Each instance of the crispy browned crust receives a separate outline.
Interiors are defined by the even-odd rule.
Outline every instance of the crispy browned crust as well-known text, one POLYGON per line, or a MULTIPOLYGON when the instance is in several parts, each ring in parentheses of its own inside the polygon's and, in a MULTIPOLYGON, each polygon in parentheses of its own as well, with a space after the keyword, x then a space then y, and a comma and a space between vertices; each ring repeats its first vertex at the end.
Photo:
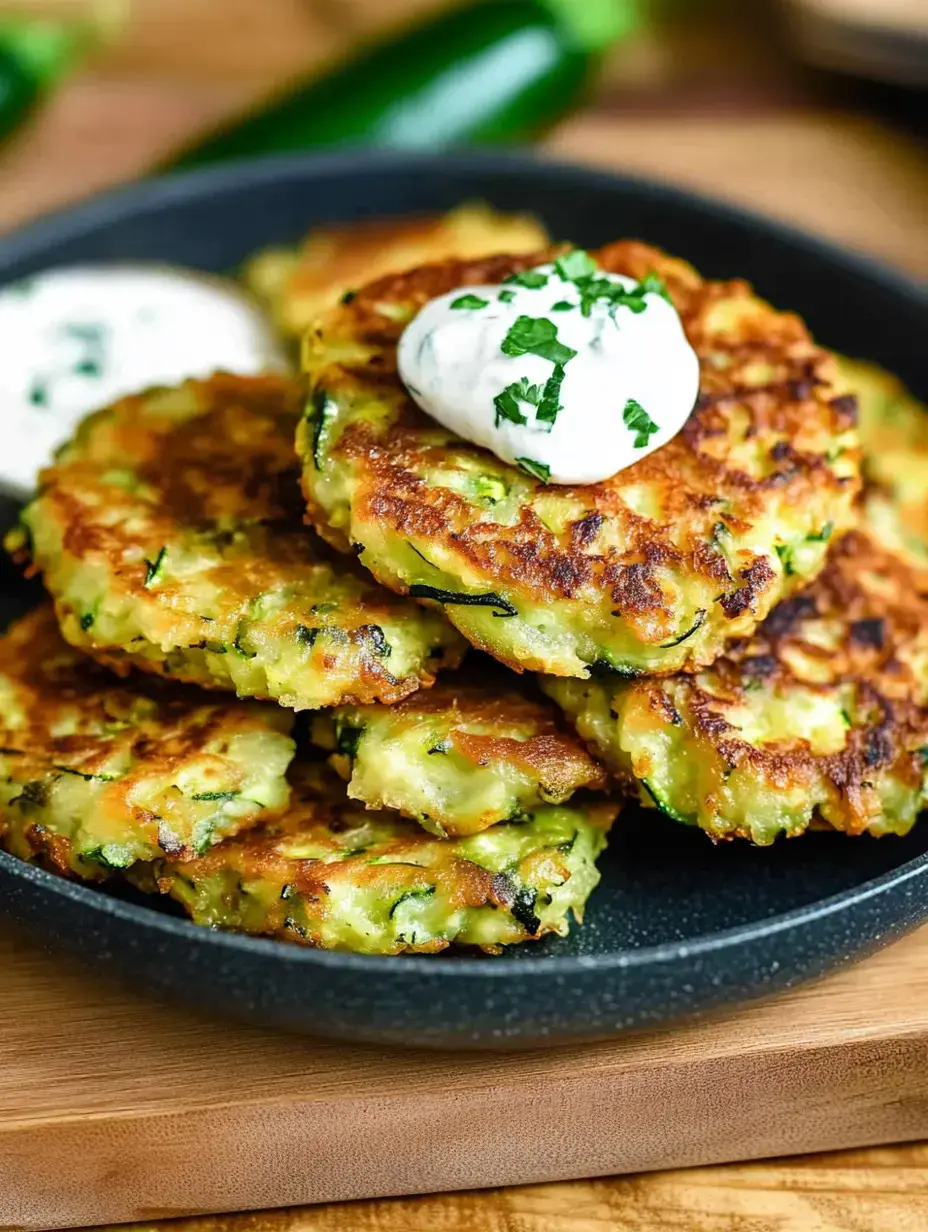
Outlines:
MULTIPOLYGON (((174 781, 178 773, 195 765, 199 779, 221 778, 225 791, 240 789, 245 778, 228 758, 208 751, 226 748, 243 734, 289 730, 285 714, 273 708, 200 695, 168 682, 146 680, 132 689, 62 640, 51 604, 44 604, 19 620, 0 639, 0 678, 5 682, 12 714, 0 716, 0 753, 7 756, 20 792, 32 803, 33 822, 27 813, 16 834, 40 860, 66 875, 75 870, 75 843, 49 827, 43 811, 50 785, 64 774, 92 780, 116 759, 126 768, 89 801, 98 833, 132 831, 139 842, 181 857, 194 854, 176 835, 187 827, 178 821, 188 802, 167 792, 158 815, 144 805, 151 802, 153 783, 174 781)), ((0 805, 0 836, 12 822, 0 805)), ((256 806, 252 825, 262 811, 256 806)))
MULTIPOLYGON (((358 807, 345 797, 343 787, 320 768, 299 763, 292 769, 293 799, 285 819, 267 831, 255 831, 214 848, 189 868, 199 878, 230 870, 245 878, 289 885, 312 900, 324 900, 338 881, 362 887, 386 886, 398 893, 421 882, 423 871, 422 852, 431 856, 427 866, 430 879, 446 894, 452 907, 504 906, 505 882, 489 870, 450 853, 445 858, 441 840, 425 834, 412 823, 398 820, 392 824, 393 834, 376 845, 377 863, 370 863, 370 853, 357 856, 344 853, 338 838, 339 830, 358 824, 358 807), (308 840, 335 859, 298 859, 286 854, 287 845, 294 837, 308 840)), ((286 900, 280 900, 279 919, 268 931, 284 937, 291 931, 285 921, 289 913, 286 900)), ((436 951, 446 947, 447 941, 433 946, 436 951)))
MULTIPOLYGON (((833 548, 827 568, 810 589, 779 604, 750 640, 735 642, 705 674, 630 685, 638 706, 649 706, 658 722, 686 724, 695 739, 686 754, 718 769, 715 787, 706 789, 705 804, 710 813, 733 769, 749 771, 757 790, 784 793, 803 788, 829 808, 828 824, 857 835, 883 814, 874 780, 888 774, 915 799, 921 790, 928 743, 928 595, 918 592, 907 564, 885 550, 867 533, 854 531, 833 548), (832 753, 817 752, 804 737, 759 744, 743 739, 724 711, 749 699, 752 691, 762 687, 766 697, 787 696, 799 687, 827 697, 842 688, 855 699, 845 746, 832 753)), ((751 837, 749 826, 714 832, 716 837, 751 837)))
POLYGON ((525 888, 576 886, 576 897, 569 905, 577 917, 596 878, 590 867, 615 816, 616 806, 604 800, 577 812, 544 811, 518 828, 501 826, 485 835, 486 849, 498 844, 496 856, 471 851, 465 843, 426 834, 417 824, 390 813, 371 813, 347 798, 335 774, 321 763, 297 762, 291 770, 292 804, 282 820, 224 843, 193 862, 157 862, 152 869, 158 888, 179 898, 201 923, 237 928, 304 944, 387 953, 435 953, 462 939, 453 917, 464 909, 488 908, 496 942, 472 935, 463 939, 496 952, 498 942, 513 944, 564 929, 564 914, 545 915, 552 902, 550 895, 535 918, 518 909, 527 893, 533 902, 543 892, 525 888), (419 935, 407 936, 392 924, 394 909, 404 897, 418 893, 440 907, 440 918, 419 935))
POLYGON ((132 667, 213 688, 236 688, 248 695, 274 698, 299 709, 303 703, 295 677, 273 688, 269 679, 252 682, 213 676, 203 665, 204 654, 217 647, 223 653, 247 655, 291 644, 301 627, 320 626, 334 635, 312 647, 312 660, 293 667, 324 681, 328 672, 344 683, 327 701, 395 701, 433 679, 441 654, 416 671, 395 675, 396 661, 378 653, 370 632, 409 616, 417 624, 421 610, 375 585, 357 565, 335 557, 303 524, 293 434, 303 399, 299 382, 279 376, 242 377, 220 374, 170 391, 153 391, 124 399, 85 421, 56 464, 43 473, 40 494, 25 516, 33 535, 18 556, 35 559, 31 572, 44 572, 66 637, 121 674, 132 667), (152 584, 152 574, 162 554, 198 562, 152 584), (264 595, 293 596, 256 622, 252 608, 264 595), (104 614, 88 624, 78 604, 93 592, 93 606, 104 614), (247 651, 236 649, 249 626, 262 643, 247 651), (317 600, 329 610, 321 620, 314 615, 317 600), (114 473, 126 475, 125 482, 113 482, 114 473))
POLYGON ((364 220, 314 228, 296 251, 273 250, 257 254, 244 269, 246 282, 269 306, 278 325, 287 334, 298 339, 314 318, 352 290, 388 273, 451 257, 475 257, 491 252, 526 251, 546 242, 544 227, 530 216, 499 214, 482 205, 466 205, 442 215, 364 220))
POLYGON ((574 734, 559 724, 556 713, 550 705, 507 687, 503 678, 491 677, 479 684, 461 684, 452 678, 442 680, 433 688, 415 698, 407 698, 394 708, 398 718, 434 715, 450 725, 449 737, 456 752, 476 767, 485 767, 507 762, 537 776, 551 796, 563 799, 581 786, 596 790, 604 789, 607 782, 605 774, 574 734), (524 729, 533 733, 524 739, 500 734, 524 729), (464 730, 475 725, 489 729, 485 734, 464 730))
MULTIPOLYGON (((775 312, 755 298, 746 282, 705 282, 690 267, 641 242, 611 244, 596 255, 603 269, 641 279, 654 270, 665 281, 702 365, 700 401, 682 432, 672 441, 608 481, 593 486, 547 488, 546 499, 559 501, 566 523, 553 531, 537 511, 533 489, 513 524, 500 524, 464 494, 424 478, 429 469, 483 452, 439 430, 405 396, 396 369, 396 345, 407 320, 429 300, 458 286, 498 282, 512 273, 552 259, 552 250, 523 257, 500 256, 478 261, 450 261, 379 280, 325 318, 305 347, 312 385, 340 400, 376 400, 392 408, 387 419, 353 417, 328 448, 329 459, 351 471, 351 537, 360 541, 359 527, 374 526, 398 539, 440 543, 455 556, 457 574, 537 603, 602 601, 604 593, 642 644, 659 647, 680 634, 678 584, 694 583, 724 615, 723 637, 743 635, 788 588, 765 554, 744 550, 733 568, 719 549, 717 530, 744 534, 779 510, 803 511, 842 532, 851 522, 850 507, 857 485, 855 450, 846 450, 847 472, 839 475, 828 456, 836 438, 854 426, 854 398, 833 396, 834 360, 813 342, 798 316, 775 312), (655 492, 661 509, 657 518, 635 513, 624 497, 639 486, 655 492), (357 359, 342 358, 352 346, 357 359)), ((338 546, 346 547, 345 532, 331 529, 329 512, 318 502, 307 465, 303 483, 311 523, 338 546)), ((710 661, 720 647, 701 636, 692 640, 687 670, 710 661)), ((384 583, 402 591, 402 584, 365 558, 384 583)), ((496 647, 477 643, 516 669, 523 667, 496 647)), ((484 454, 496 472, 499 461, 484 454)))

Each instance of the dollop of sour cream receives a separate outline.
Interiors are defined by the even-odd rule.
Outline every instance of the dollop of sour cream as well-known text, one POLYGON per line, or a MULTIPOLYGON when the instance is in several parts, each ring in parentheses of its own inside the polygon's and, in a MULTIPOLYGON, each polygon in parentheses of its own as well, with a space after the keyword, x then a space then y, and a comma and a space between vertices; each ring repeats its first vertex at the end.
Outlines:
POLYGON ((442 425, 546 483, 591 485, 610 477, 665 444, 680 431, 693 408, 698 393, 699 361, 684 333, 680 318, 659 279, 652 275, 641 282, 599 270, 587 253, 575 249, 557 262, 520 273, 500 285, 462 287, 428 302, 402 333, 398 354, 399 373, 415 403, 442 425))
POLYGON ((17 497, 29 496, 38 472, 83 417, 120 397, 154 386, 175 384, 189 377, 205 377, 219 370, 245 375, 289 367, 281 345, 258 307, 230 281, 164 265, 122 265, 57 268, 0 290, 0 420, 3 448, 0 452, 0 488, 17 497))

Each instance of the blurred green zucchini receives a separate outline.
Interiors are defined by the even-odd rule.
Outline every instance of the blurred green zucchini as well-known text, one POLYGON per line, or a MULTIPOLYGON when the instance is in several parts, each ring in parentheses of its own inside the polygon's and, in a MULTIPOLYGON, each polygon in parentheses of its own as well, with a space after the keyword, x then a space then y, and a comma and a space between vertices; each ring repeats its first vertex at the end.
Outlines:
POLYGON ((23 18, 0 18, 0 144, 22 124, 50 90, 63 79, 87 41, 86 26, 23 18))
POLYGON ((324 75, 298 83, 244 118, 225 126, 187 148, 161 168, 182 168, 264 153, 292 151, 315 147, 365 144, 402 148, 428 148, 468 142, 519 141, 537 136, 580 101, 593 76, 603 50, 638 27, 640 0, 482 0, 443 12, 369 47, 324 75))

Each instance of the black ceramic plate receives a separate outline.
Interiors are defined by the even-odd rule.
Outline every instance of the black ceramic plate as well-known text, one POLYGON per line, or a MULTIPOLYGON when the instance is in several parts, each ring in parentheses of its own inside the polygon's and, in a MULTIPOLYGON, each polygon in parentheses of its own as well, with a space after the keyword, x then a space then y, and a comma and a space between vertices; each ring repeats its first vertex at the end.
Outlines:
MULTIPOLYGON (((519 947, 501 957, 374 958, 329 953, 201 930, 169 914, 55 878, 0 854, 0 908, 55 945, 69 947, 100 968, 114 968, 144 986, 228 1014, 308 1032, 391 1043, 491 1047, 592 1039, 781 989, 865 954, 928 918, 928 826, 900 841, 814 834, 761 851, 734 843, 714 848, 705 837, 650 814, 630 817, 615 831, 584 926, 565 938, 519 947)), ((507 155, 466 153, 432 157, 367 153, 333 157, 255 162, 146 184, 97 200, 0 241, 0 284, 58 263, 122 259, 163 259, 217 272, 231 269, 257 246, 295 239, 312 223, 371 215, 443 210, 465 199, 483 198, 504 209, 534 210, 556 234, 592 246, 620 236, 639 236, 690 259, 708 275, 748 277, 776 304, 801 311, 823 343, 884 363, 928 398, 928 296, 923 288, 848 254, 740 212, 658 185, 507 155)), ((7 620, 36 596, 6 563, 0 567, 0 620, 7 620)))

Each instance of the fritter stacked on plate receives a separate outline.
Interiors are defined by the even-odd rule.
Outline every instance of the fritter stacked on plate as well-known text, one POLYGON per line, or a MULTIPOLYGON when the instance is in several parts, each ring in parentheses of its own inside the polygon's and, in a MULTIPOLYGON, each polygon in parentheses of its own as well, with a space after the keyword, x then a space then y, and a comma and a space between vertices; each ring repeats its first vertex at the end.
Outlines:
POLYGON ((362 562, 380 582, 398 592, 433 600, 470 641, 511 668, 586 678, 591 667, 632 675, 697 669, 712 662, 733 638, 748 636, 778 601, 814 577, 823 565, 829 541, 852 527, 859 472, 852 399, 837 395, 835 359, 814 344, 798 317, 776 312, 741 282, 706 283, 689 266, 642 244, 627 242, 609 246, 596 255, 602 269, 636 279, 658 274, 672 297, 701 365, 701 398, 681 434, 661 448, 602 484, 550 487, 447 431, 418 410, 397 376, 396 347, 403 328, 425 302, 456 287, 494 283, 551 259, 551 252, 522 257, 501 256, 476 262, 448 261, 377 281, 325 315, 307 337, 303 354, 311 385, 307 409, 297 435, 310 521, 338 549, 363 551, 362 562))
POLYGON ((438 668, 459 662, 463 643, 439 616, 378 587, 354 562, 337 559, 302 526, 292 442, 301 398, 297 382, 274 376, 248 378, 221 375, 124 399, 88 418, 42 476, 40 492, 22 515, 18 551, 45 577, 66 640, 121 672, 133 667, 243 696, 272 699, 294 709, 355 702, 394 701, 433 681, 438 668))
POLYGON ((702 827, 715 838, 740 836, 767 844, 780 834, 797 835, 811 825, 875 834, 908 832, 928 798, 928 415, 895 380, 875 368, 843 363, 842 373, 858 395, 867 484, 860 526, 833 547, 826 569, 811 587, 777 606, 753 637, 733 644, 711 667, 697 674, 636 681, 544 681, 544 689, 562 705, 586 741, 623 782, 670 816, 702 827))
POLYGON ((437 670, 458 664, 465 644, 443 615, 379 587, 356 563, 333 553, 303 525, 294 434, 302 404, 298 386, 282 379, 221 376, 128 398, 90 417, 48 470, 7 545, 43 579, 55 603, 19 622, 0 641, 0 844, 63 874, 93 880, 124 877, 146 891, 170 893, 198 922, 368 953, 435 952, 454 942, 490 949, 567 930, 598 880, 596 862, 617 807, 603 798, 567 804, 576 788, 604 788, 605 775, 545 699, 500 681, 479 685, 446 676, 434 701, 401 712, 390 705, 433 683, 437 670), (290 710, 319 707, 320 740, 335 734, 334 762, 343 773, 357 751, 366 810, 303 737, 295 760, 290 710), (348 716, 357 739, 348 752, 348 716))
POLYGON ((0 839, 7 851, 89 880, 163 854, 182 859, 202 854, 214 843, 279 814, 289 801, 286 772, 293 756, 292 717, 286 710, 202 694, 153 680, 128 685, 66 644, 61 638, 50 605, 44 605, 20 620, 0 640, 0 839))
POLYGON ((543 226, 529 215, 502 214, 481 203, 470 203, 438 216, 370 220, 313 229, 298 247, 271 248, 254 255, 242 269, 246 286, 265 304, 283 338, 298 345, 318 316, 358 288, 386 274, 453 257, 474 258, 498 252, 522 253, 535 251, 549 242, 543 226))
POLYGON ((436 952, 452 944, 498 948, 568 930, 592 892, 620 790, 718 837, 743 836, 760 843, 813 826, 880 833, 910 826, 928 793, 928 535, 917 455, 928 465, 928 431, 899 389, 873 370, 841 364, 814 344, 797 317, 775 312, 741 283, 706 283, 689 267, 639 243, 612 244, 597 256, 605 269, 639 278, 653 271, 666 282, 702 364, 702 396, 677 439, 603 484, 549 488, 438 427, 412 405, 396 378, 395 345, 405 323, 430 296, 539 265, 551 252, 460 261, 503 246, 522 253, 545 238, 532 222, 464 209, 438 222, 331 229, 309 238, 296 271, 264 283, 289 331, 321 311, 304 347, 309 388, 277 378, 216 377, 126 399, 90 417, 49 470, 9 544, 43 578, 55 605, 35 612, 0 641, 0 844, 71 877, 126 879, 146 893, 170 895, 197 923, 364 953, 436 952), (864 443, 875 451, 865 506, 860 504, 853 389, 863 394, 864 443), (362 287, 363 275, 396 268, 400 259, 448 258, 362 287), (290 710, 314 711, 293 752, 290 710), (530 678, 512 673, 539 672, 578 733, 530 678), (462 659, 466 639, 500 663, 462 659))

